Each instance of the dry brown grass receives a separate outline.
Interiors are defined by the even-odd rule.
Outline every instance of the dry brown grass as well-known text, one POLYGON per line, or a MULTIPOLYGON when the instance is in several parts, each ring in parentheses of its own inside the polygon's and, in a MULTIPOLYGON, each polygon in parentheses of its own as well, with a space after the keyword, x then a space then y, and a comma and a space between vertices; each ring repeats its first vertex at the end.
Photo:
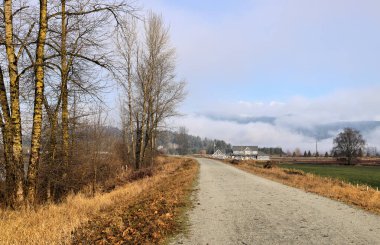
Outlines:
POLYGON ((270 169, 264 169, 252 163, 244 163, 244 162, 237 165, 232 165, 242 170, 256 174, 287 185, 305 190, 305 191, 314 193, 360 207, 378 214, 380 214, 380 192, 374 189, 370 188, 367 191, 367 186, 354 186, 336 179, 322 177, 296 170, 283 169, 275 167, 270 169))
MULTIPOLYGON (((103 213, 108 213, 113 210, 116 210, 120 205, 133 201, 138 200, 142 193, 146 193, 173 174, 173 172, 181 168, 183 159, 171 159, 161 158, 157 160, 162 163, 154 176, 142 179, 125 185, 109 193, 96 195, 94 198, 88 198, 81 194, 69 196, 64 203, 57 205, 47 205, 38 209, 37 211, 24 210, 20 211, 8 211, 0 210, 0 244, 67 244, 72 242, 72 232, 89 221, 96 218, 101 217, 103 213), (170 163, 163 164, 169 161, 170 163)), ((192 171, 193 179, 197 171, 192 171)))

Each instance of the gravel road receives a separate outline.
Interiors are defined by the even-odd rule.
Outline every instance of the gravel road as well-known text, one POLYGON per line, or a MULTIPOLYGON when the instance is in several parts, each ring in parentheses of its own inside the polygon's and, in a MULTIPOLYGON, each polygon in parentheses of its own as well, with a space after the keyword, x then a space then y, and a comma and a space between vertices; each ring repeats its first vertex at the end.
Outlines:
POLYGON ((198 159, 200 166, 199 189, 195 195, 195 208, 189 212, 189 232, 178 236, 172 244, 284 244, 380 244, 380 216, 313 194, 277 183, 242 171, 233 167, 214 160, 204 159, 198 159))

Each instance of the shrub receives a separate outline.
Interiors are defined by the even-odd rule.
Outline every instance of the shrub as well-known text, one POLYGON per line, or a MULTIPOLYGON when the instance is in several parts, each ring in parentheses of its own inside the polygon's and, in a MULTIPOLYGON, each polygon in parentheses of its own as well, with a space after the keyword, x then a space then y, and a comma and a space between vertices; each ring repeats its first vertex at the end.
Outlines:
POLYGON ((240 160, 234 159, 233 159, 229 162, 232 164, 236 164, 234 165, 239 164, 240 160))
POLYGON ((153 168, 146 168, 144 169, 138 170, 131 172, 129 176, 128 177, 128 181, 132 182, 133 181, 153 176, 154 172, 153 168))
POLYGON ((268 161, 262 166, 266 169, 271 169, 273 166, 271 161, 268 161))

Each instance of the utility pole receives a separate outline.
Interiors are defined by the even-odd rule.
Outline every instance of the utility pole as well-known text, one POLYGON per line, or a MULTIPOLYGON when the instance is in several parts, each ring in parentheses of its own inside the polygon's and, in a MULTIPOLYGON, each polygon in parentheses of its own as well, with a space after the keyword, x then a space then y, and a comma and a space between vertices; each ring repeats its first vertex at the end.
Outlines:
POLYGON ((316 164, 318 164, 318 154, 317 156, 318 152, 318 142, 317 144, 318 140, 317 138, 316 141, 316 150, 315 154, 316 160, 316 164))

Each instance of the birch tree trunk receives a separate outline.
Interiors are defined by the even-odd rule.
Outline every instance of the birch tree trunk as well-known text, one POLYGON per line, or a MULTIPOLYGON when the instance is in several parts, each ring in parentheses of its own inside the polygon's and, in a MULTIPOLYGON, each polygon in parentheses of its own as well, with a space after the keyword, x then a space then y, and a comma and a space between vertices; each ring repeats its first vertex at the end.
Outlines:
POLYGON ((15 52, 14 36, 13 31, 13 23, 12 0, 4 0, 5 37, 5 43, 8 62, 8 68, 10 83, 11 116, 12 150, 12 156, 11 170, 9 178, 14 178, 14 186, 10 187, 10 195, 13 195, 10 201, 11 206, 20 206, 24 199, 23 190, 24 168, 22 152, 22 139, 21 122, 19 93, 19 85, 18 62, 15 52))
POLYGON ((39 29, 37 43, 36 57, 35 68, 35 97, 34 102, 33 125, 32 129, 31 152, 29 163, 28 172, 27 201, 28 205, 33 207, 35 205, 37 189, 37 178, 40 156, 42 125, 43 102, 44 98, 44 49, 46 38, 48 24, 47 19, 47 0, 40 0, 40 6, 39 29))

